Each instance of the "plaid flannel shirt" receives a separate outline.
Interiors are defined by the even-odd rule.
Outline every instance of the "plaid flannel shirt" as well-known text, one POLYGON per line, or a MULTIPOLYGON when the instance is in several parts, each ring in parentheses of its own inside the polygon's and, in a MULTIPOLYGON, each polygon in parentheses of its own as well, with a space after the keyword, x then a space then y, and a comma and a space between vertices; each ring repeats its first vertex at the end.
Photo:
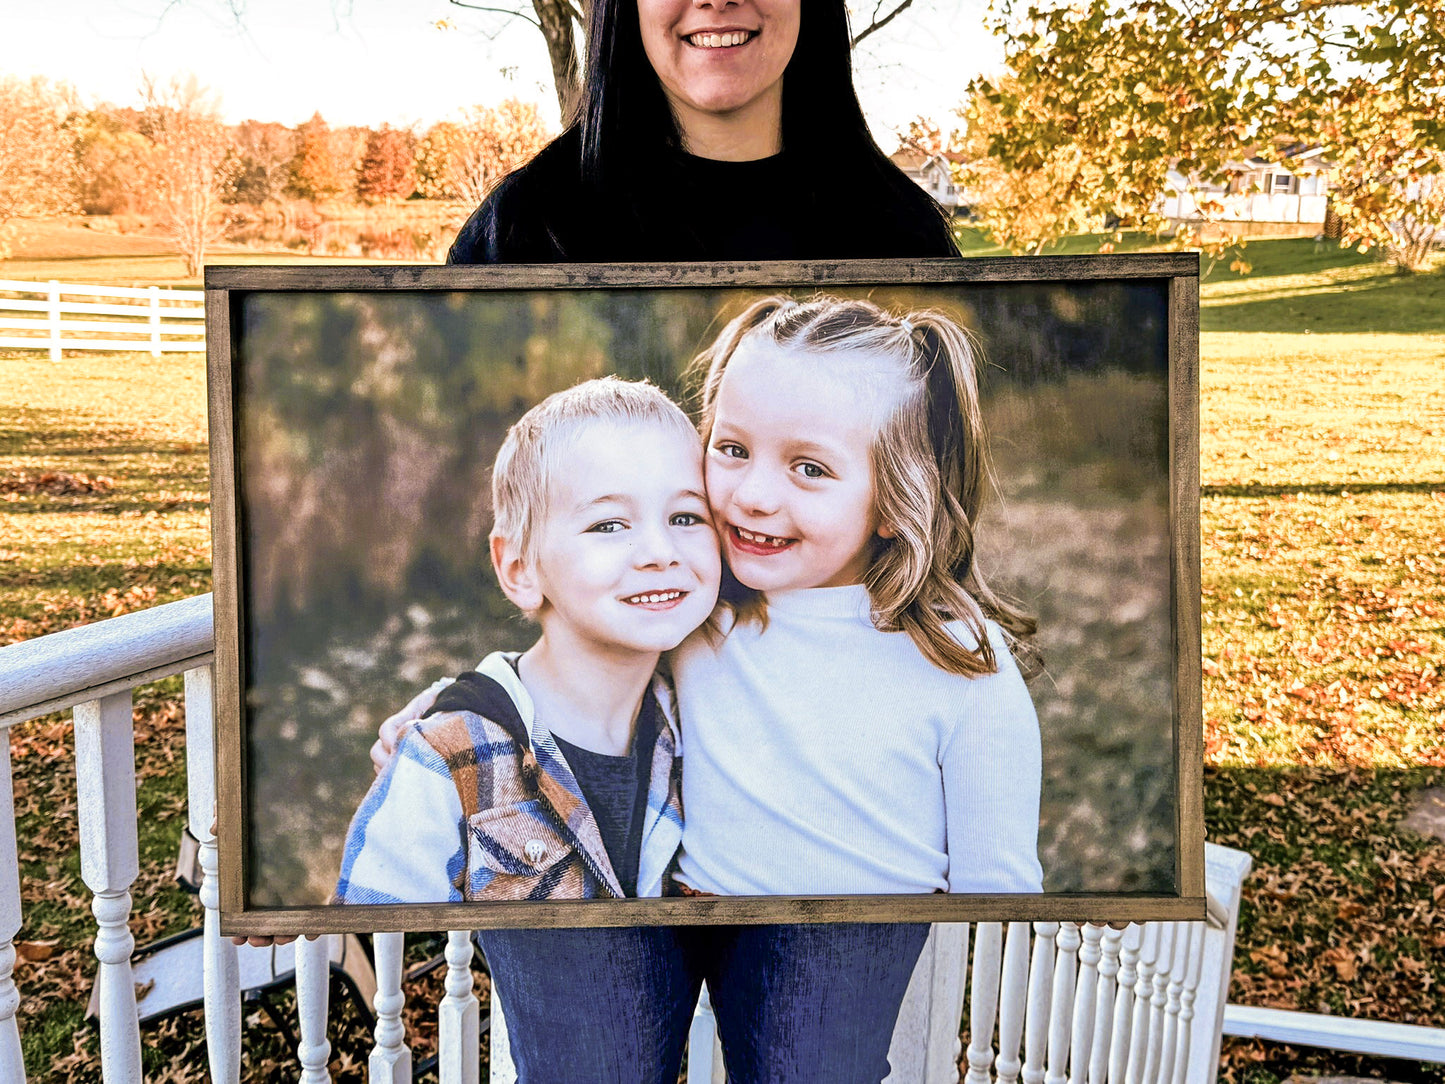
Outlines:
MULTIPOLYGON (((523 749, 509 727, 473 711, 441 712, 407 727, 389 764, 376 779, 351 821, 333 903, 367 904, 615 897, 623 895, 594 818, 569 767, 548 730, 535 725, 532 702, 505 653, 490 654, 476 669, 498 683, 513 700, 529 740, 523 749)), ((637 882, 639 896, 659 896, 682 838, 681 760, 671 688, 660 676, 652 683, 664 720, 652 752, 651 773, 637 882)))

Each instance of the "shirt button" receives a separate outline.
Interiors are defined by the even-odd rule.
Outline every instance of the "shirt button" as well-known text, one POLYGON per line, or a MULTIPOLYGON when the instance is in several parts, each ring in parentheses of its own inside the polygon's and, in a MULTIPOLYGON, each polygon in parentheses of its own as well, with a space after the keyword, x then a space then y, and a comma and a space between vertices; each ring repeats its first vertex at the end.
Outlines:
POLYGON ((524 853, 528 861, 535 866, 539 864, 546 858, 548 848, 542 840, 534 838, 527 841, 524 845, 524 853))

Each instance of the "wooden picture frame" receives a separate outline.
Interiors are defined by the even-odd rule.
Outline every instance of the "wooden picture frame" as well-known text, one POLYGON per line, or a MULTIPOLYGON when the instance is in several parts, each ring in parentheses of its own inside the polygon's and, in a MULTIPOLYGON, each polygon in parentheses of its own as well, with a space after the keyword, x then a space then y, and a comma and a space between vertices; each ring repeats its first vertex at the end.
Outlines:
POLYGON ((1194 920, 1205 917, 1200 628, 1197 254, 1120 255, 822 262, 441 267, 207 267, 206 292, 215 599, 218 819, 222 931, 234 935, 500 927, 853 921, 1194 920), (944 307, 983 343, 981 382, 1002 493, 999 552, 979 551, 1007 568, 993 582, 1056 617, 1040 622, 1046 681, 1031 686, 1044 744, 1043 894, 817 895, 352 905, 325 904, 327 865, 336 870, 337 821, 350 818, 371 776, 367 750, 381 720, 434 678, 456 673, 495 647, 525 648, 535 630, 506 622, 492 603, 469 599, 460 609, 489 614, 488 636, 512 639, 456 648, 473 626, 428 601, 463 582, 488 522, 485 468, 509 422, 544 393, 602 371, 668 380, 748 299, 775 293, 869 296, 888 308, 944 307), (351 541, 381 521, 398 525, 384 538, 351 541), (1088 590, 1095 617, 1076 615, 1088 590))

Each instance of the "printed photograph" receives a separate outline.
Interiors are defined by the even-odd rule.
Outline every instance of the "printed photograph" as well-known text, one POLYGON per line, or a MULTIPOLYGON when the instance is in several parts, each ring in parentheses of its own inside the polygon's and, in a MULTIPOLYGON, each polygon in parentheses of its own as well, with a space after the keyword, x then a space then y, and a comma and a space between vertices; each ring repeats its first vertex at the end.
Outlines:
POLYGON ((245 909, 647 898, 882 897, 923 894, 1177 897, 1180 862, 1170 478, 1169 279, 856 286, 417 290, 249 290, 232 295, 235 551, 239 563, 245 909))

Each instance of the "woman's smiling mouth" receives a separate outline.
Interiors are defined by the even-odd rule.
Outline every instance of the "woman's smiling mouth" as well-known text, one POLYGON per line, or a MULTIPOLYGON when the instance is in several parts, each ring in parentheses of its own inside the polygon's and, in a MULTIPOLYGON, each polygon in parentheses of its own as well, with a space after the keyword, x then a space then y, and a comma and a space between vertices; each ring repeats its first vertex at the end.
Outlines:
POLYGON ((695 47, 709 49, 725 48, 738 46, 744 44, 756 36, 756 31, 737 30, 718 32, 698 32, 685 36, 684 40, 695 47))

